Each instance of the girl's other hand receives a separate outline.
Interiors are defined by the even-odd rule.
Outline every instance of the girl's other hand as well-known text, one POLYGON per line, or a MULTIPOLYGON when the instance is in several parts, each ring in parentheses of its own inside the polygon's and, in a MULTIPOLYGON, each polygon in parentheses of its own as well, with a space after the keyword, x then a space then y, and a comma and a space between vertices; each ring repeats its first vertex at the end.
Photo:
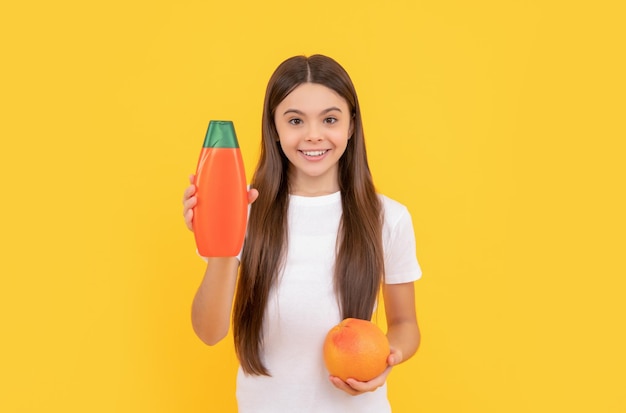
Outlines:
POLYGON ((183 215, 187 228, 191 231, 193 231, 192 223, 193 217, 193 209, 197 203, 197 197, 195 196, 196 190, 194 183, 195 175, 191 174, 189 177, 190 186, 187 187, 184 192, 182 201, 183 205, 183 215))
POLYGON ((257 199, 259 194, 257 189, 252 188, 248 190, 248 203, 251 204, 257 199))
POLYGON ((399 364, 402 360, 402 355, 400 351, 392 348, 387 360, 388 367, 384 370, 382 374, 367 382, 361 382, 351 378, 349 378, 344 382, 339 378, 334 376, 330 376, 331 383, 337 388, 344 391, 349 394, 355 396, 367 392, 373 392, 385 384, 387 376, 388 376, 393 366, 399 364))
MULTIPOLYGON (((194 184, 195 177, 192 173, 189 177, 190 186, 187 187, 184 192, 182 201, 183 205, 183 215, 187 228, 191 231, 193 231, 193 225, 192 227, 193 217, 193 209, 197 203, 197 197, 195 196, 196 188, 194 184)), ((250 205, 257 199, 258 195, 258 191, 255 189, 250 189, 248 192, 248 201, 250 205)))

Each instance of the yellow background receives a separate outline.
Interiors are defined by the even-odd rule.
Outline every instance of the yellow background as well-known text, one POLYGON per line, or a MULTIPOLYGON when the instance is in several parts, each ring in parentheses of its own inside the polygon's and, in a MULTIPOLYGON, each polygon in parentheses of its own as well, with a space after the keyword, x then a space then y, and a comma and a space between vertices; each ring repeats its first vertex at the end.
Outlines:
POLYGON ((263 93, 270 74, 279 62, 294 54, 325 53, 339 60, 352 75, 361 99, 370 161, 379 190, 409 206, 414 219, 418 254, 425 275, 416 288, 423 343, 417 356, 392 371, 389 394, 396 412, 626 412, 624 217, 624 116, 625 112, 624 15, 619 2, 513 1, 222 1, 62 1, 5 2, 0 9, 1 74, 0 85, 1 250, 0 269, 0 412, 234 412, 235 361, 230 337, 213 348, 204 347, 191 331, 189 306, 204 269, 181 217, 181 195, 194 168, 209 119, 233 119, 250 175, 257 158, 263 93))

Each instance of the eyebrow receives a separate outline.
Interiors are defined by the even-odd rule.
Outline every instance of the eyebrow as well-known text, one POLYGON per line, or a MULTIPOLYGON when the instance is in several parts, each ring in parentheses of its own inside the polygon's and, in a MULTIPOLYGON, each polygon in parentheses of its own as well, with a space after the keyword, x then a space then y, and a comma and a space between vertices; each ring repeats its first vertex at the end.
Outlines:
MULTIPOLYGON (((341 113, 342 112, 340 108, 336 107, 331 107, 324 110, 319 115, 323 115, 333 111, 337 111, 341 113)), ((304 112, 301 111, 297 109, 287 109, 283 114, 283 115, 287 115, 289 113, 294 113, 300 115, 304 115, 304 112)))

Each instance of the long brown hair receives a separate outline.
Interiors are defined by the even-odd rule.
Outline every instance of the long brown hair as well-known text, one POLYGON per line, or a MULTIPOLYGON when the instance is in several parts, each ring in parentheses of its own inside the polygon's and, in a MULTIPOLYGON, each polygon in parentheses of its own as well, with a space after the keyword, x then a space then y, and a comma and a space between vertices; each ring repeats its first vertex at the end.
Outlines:
POLYGON ((259 190, 258 199, 252 204, 233 311, 233 327, 236 352, 245 374, 270 375, 260 358, 263 343, 262 326, 269 293, 280 271, 287 245, 287 213, 289 205, 288 161, 280 146, 274 120, 275 109, 285 97, 299 85, 306 82, 318 83, 330 88, 346 100, 353 116, 353 134, 339 163, 338 177, 343 211, 338 238, 334 277, 335 289, 342 316, 370 320, 384 272, 381 204, 375 190, 367 160, 360 109, 355 89, 347 72, 333 59, 320 55, 307 56, 295 56, 281 63, 269 80, 265 97, 262 122, 262 142, 260 158, 250 186, 259 190))

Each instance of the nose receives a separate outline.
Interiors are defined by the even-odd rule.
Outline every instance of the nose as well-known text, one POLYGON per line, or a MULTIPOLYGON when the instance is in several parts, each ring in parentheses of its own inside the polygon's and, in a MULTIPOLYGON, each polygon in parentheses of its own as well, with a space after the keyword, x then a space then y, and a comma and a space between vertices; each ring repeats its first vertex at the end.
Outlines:
POLYGON ((312 142, 318 142, 323 140, 323 137, 322 130, 321 126, 314 123, 310 124, 309 125, 309 126, 306 137, 307 136, 306 140, 312 142))

